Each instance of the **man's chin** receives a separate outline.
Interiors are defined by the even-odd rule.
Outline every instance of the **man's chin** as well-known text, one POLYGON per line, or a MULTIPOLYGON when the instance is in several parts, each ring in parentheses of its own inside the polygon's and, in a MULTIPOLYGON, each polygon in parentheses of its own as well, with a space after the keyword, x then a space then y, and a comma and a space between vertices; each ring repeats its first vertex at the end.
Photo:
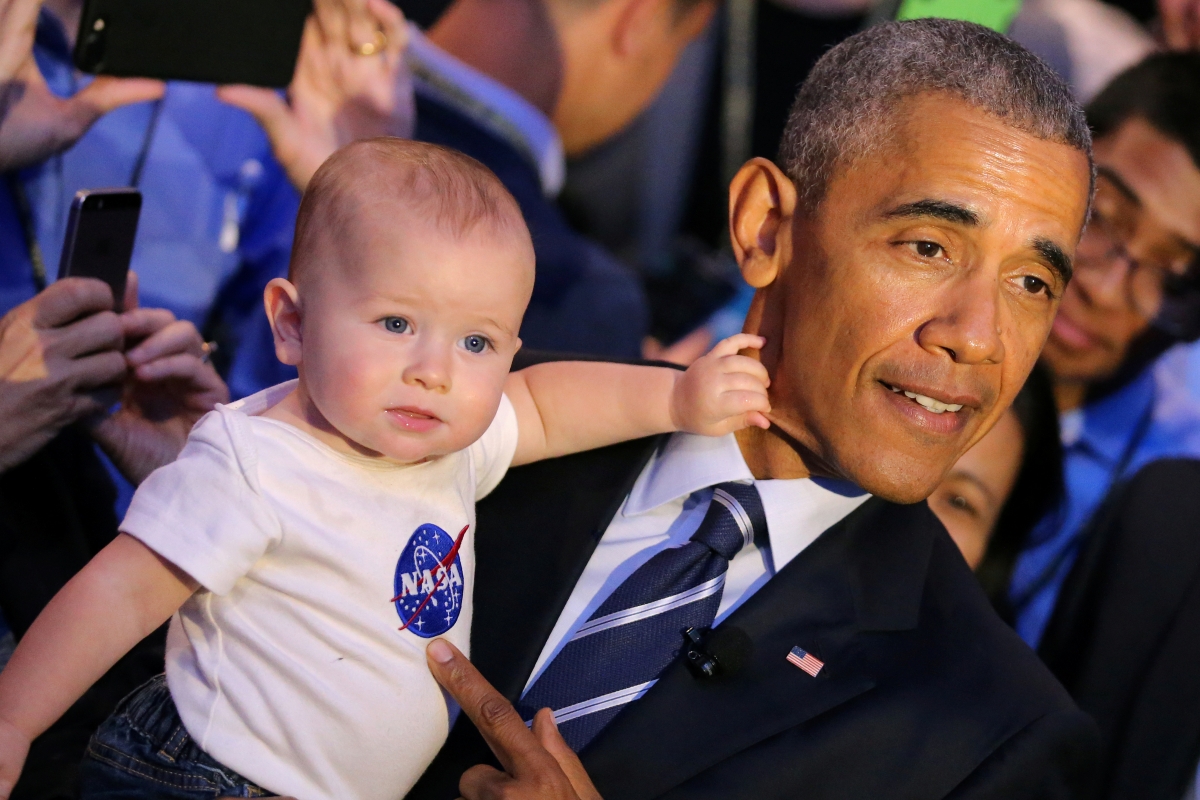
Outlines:
POLYGON ((870 494, 898 504, 918 503, 928 498, 935 490, 954 461, 932 463, 928 454, 910 455, 892 452, 881 458, 878 450, 853 464, 843 464, 841 471, 845 477, 870 494))

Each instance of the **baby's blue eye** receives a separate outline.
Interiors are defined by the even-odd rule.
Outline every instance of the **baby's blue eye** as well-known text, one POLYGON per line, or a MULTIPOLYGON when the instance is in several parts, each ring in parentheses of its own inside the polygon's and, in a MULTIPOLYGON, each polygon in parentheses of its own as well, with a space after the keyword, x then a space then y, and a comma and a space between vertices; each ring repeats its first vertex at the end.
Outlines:
POLYGON ((387 331, 400 334, 405 333, 409 330, 410 326, 409 321, 402 317, 387 317, 382 320, 383 325, 387 331))
POLYGON ((462 340, 462 344, 467 351, 473 353, 481 353, 485 351, 489 345, 489 341, 484 336, 478 335, 468 335, 462 340))

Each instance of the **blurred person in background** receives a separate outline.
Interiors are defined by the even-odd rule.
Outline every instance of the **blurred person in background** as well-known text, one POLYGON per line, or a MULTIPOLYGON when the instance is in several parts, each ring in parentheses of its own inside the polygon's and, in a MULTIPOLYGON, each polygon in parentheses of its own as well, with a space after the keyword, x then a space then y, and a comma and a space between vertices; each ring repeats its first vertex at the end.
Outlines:
MULTIPOLYGON (((715 0, 606 0, 596 3, 566 0, 458 0, 445 10, 426 34, 410 26, 407 62, 413 73, 416 95, 416 138, 458 149, 490 167, 519 202, 536 244, 537 274, 533 297, 520 332, 526 347, 624 357, 638 356, 649 323, 645 297, 637 277, 602 247, 572 229, 555 202, 564 180, 564 156, 587 150, 620 130, 653 100, 685 46, 704 28, 715 7, 715 0)), ((318 58, 307 59, 302 51, 298 76, 307 70, 323 78, 310 82, 301 98, 294 87, 289 103, 270 92, 243 87, 221 90, 221 97, 255 113, 275 145, 275 154, 286 166, 298 161, 297 152, 307 147, 307 108, 340 107, 336 78, 318 58)), ((393 88, 377 80, 373 90, 387 95, 393 88)))
MULTIPOLYGON (((9 309, 28 299, 55 277, 72 197, 80 189, 129 185, 141 189, 144 198, 132 268, 140 276, 144 305, 165 308, 204 331, 220 331, 222 363, 237 394, 276 382, 279 372, 265 375, 253 349, 267 344, 240 341, 259 310, 262 285, 286 269, 298 196, 271 157, 268 142, 250 116, 218 101, 209 85, 81 77, 70 60, 83 4, 81 0, 47 0, 37 20, 33 47, 17 77, 16 105, 32 117, 51 117, 34 133, 38 141, 54 143, 53 150, 20 166, 7 163, 6 186, 0 188, 0 311, 9 309)), ((7 143, 24 138, 12 118, 0 127, 0 138, 7 143)))
POLYGON ((988 434, 959 459, 928 500, 931 509, 937 514, 1002 617, 1011 622, 1011 611, 1007 606, 1007 590, 1014 561, 1034 525, 1060 500, 1062 489, 1062 449, 1059 439, 1057 411, 1049 377, 1042 368, 1035 368, 1009 409, 988 434))
MULTIPOLYGON (((114 313, 111 289, 99 280, 67 277, 0 317, 0 609, 18 639, 53 595, 117 534, 116 486, 95 451, 96 442, 134 485, 177 455, 192 424, 217 403, 229 400, 225 385, 209 363, 204 342, 191 322, 175 320, 168 310, 136 308, 136 278, 131 274, 124 313, 114 313)), ((72 797, 75 772, 90 734, 122 696, 162 668, 162 636, 149 637, 117 665, 52 728, 32 745, 29 770, 12 797, 45 799, 72 797)))
POLYGON ((1090 104, 1087 115, 1095 133, 1097 188, 1092 218, 1077 250, 1076 275, 1066 292, 1041 360, 1053 377, 1065 455, 1064 500, 1037 525, 1016 562, 1008 595, 1020 634, 1035 648, 1078 703, 1100 724, 1104 752, 1097 796, 1112 800, 1178 800, 1194 784, 1200 752, 1200 676, 1194 668, 1200 649, 1200 538, 1197 528, 1200 473, 1191 459, 1200 456, 1200 404, 1187 376, 1197 345, 1182 344, 1200 336, 1200 284, 1196 277, 1200 248, 1200 53, 1156 54, 1120 76, 1090 104))
POLYGON ((596 4, 572 0, 505 0, 457 0, 424 37, 415 35, 411 50, 417 83, 417 137, 460 149, 494 169, 521 204, 538 249, 538 277, 521 335, 529 347, 636 357, 649 324, 647 302, 636 275, 596 243, 576 233, 553 202, 564 182, 564 157, 586 152, 624 128, 655 98, 686 45, 702 31, 716 7, 714 0, 605 0, 596 4))
MULTIPOLYGON (((253 216, 244 203, 234 210, 208 166, 239 154, 236 132, 222 126, 231 114, 244 117, 241 128, 265 155, 265 140, 246 116, 206 99, 204 89, 185 85, 152 108, 122 107, 164 95, 160 82, 104 78, 77 83, 68 61, 66 35, 60 21, 80 12, 78 2, 55 3, 53 13, 31 0, 1 0, 0 5, 0 163, 7 171, 0 195, 0 329, 0 608, 18 638, 51 595, 116 534, 115 485, 95 450, 98 443, 124 479, 133 484, 176 456, 193 422, 230 394, 208 359, 212 352, 193 323, 204 318, 218 274, 270 249, 269 244, 219 226, 236 214, 253 216), (173 300, 185 320, 166 308, 138 308, 138 279, 132 272, 122 314, 114 313, 112 290, 95 279, 71 278, 47 284, 46 263, 55 264, 62 233, 47 232, 62 221, 75 188, 131 182, 153 162, 163 174, 147 182, 142 235, 146 263, 158 266, 155 301, 173 300), (214 218, 203 201, 216 195, 226 216, 214 218), (241 246, 204 265, 203 258, 221 251, 221 241, 241 246)), ((73 777, 91 732, 128 690, 162 668, 161 637, 147 639, 31 748, 30 768, 12 796, 19 798, 66 798, 73 795, 73 777)))
POLYGON ((1041 358, 1052 376, 1064 443, 1066 488, 1063 502, 1040 522, 1017 562, 1010 591, 1018 632, 1035 648, 1054 609, 1056 597, 1085 539, 1087 524, 1113 488, 1153 459, 1200 454, 1200 409, 1184 387, 1174 355, 1160 358, 1177 343, 1200 336, 1200 292, 1195 263, 1200 250, 1200 53, 1156 54, 1118 77, 1087 109, 1096 137, 1097 186, 1091 221, 1079 245, 1077 272, 1066 292, 1041 358))

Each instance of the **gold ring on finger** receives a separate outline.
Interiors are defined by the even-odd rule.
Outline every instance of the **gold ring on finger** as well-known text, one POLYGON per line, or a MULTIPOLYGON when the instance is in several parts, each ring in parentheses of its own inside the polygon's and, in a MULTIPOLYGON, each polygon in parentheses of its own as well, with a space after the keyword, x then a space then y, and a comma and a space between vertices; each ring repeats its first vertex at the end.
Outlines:
POLYGON ((375 37, 373 41, 351 46, 352 52, 360 56, 372 56, 382 53, 386 48, 388 44, 388 39, 385 33, 381 30, 377 29, 375 32, 375 37))

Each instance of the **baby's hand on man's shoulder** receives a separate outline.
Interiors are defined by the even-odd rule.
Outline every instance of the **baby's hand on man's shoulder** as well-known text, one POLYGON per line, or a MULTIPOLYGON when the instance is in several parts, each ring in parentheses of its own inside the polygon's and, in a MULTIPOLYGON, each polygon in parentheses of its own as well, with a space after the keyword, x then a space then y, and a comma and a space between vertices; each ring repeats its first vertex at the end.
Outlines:
POLYGON ((771 382, 766 369, 758 360, 739 354, 742 349, 761 349, 766 342, 762 337, 749 334, 738 334, 719 342, 710 352, 693 363, 676 381, 671 398, 671 418, 678 430, 704 435, 719 436, 751 426, 767 429, 771 425, 766 415, 770 410, 767 388, 771 382))

